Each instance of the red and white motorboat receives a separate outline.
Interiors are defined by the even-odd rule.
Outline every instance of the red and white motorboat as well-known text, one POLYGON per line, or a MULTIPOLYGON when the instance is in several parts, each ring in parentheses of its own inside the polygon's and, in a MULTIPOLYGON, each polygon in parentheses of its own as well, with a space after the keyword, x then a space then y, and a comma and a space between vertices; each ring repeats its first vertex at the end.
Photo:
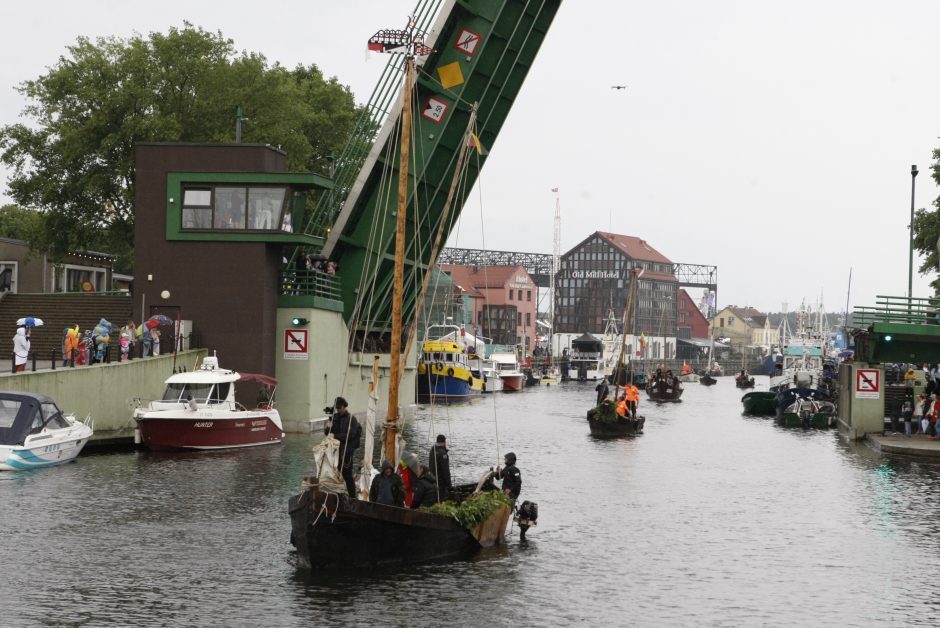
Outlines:
POLYGON ((497 373, 502 383, 502 391, 517 391, 523 388, 525 380, 525 375, 520 368, 515 352, 509 352, 495 351, 491 354, 490 359, 496 368, 497 373))
POLYGON ((219 368, 217 356, 208 356, 195 371, 175 374, 167 379, 164 397, 134 411, 140 442, 152 450, 205 449, 239 448, 281 443, 284 435, 281 418, 273 405, 274 391, 278 381, 269 376, 236 372, 219 368), (235 382, 255 382, 271 390, 257 408, 250 409, 235 401, 235 382))

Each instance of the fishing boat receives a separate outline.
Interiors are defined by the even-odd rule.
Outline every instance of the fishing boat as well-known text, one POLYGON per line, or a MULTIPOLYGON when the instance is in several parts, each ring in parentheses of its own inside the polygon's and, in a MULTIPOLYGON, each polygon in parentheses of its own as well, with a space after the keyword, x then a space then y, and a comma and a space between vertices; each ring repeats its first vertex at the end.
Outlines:
POLYGON ((272 377, 260 374, 241 373, 220 367, 218 355, 204 357, 198 368, 188 372, 177 373, 166 379, 163 397, 135 410, 133 416, 137 426, 139 442, 151 450, 207 450, 261 446, 281 443, 284 435, 282 422, 278 411, 274 406, 277 380, 272 377), (236 383, 253 382, 262 388, 257 407, 247 408, 235 399, 236 383))
POLYGON ((749 388, 753 388, 755 385, 755 381, 754 377, 749 375, 746 371, 743 371, 735 377, 735 383, 736 387, 744 389, 749 388))
POLYGON ((482 393, 484 386, 484 376, 481 371, 480 358, 475 354, 469 354, 466 342, 461 342, 461 329, 454 326, 444 326, 436 325, 428 328, 418 362, 417 371, 417 396, 420 401, 440 400, 444 401, 462 399, 482 393), (436 335, 442 327, 447 329, 447 333, 436 335))
POLYGON ((93 434, 93 423, 90 417, 78 421, 74 415, 64 414, 52 399, 44 395, 31 392, 0 392, 0 470, 10 471, 52 466, 68 462, 76 458, 93 434))
POLYGON ((717 383, 717 379, 710 374, 711 373, 706 372, 706 373, 700 376, 698 382, 702 385, 711 386, 717 383))
POLYGON ((741 400, 743 405, 744 414, 753 415, 774 415, 776 411, 776 393, 765 391, 752 391, 744 395, 741 400))
POLYGON ((491 358, 481 359, 481 371, 484 381, 482 392, 501 392, 503 389, 503 381, 499 375, 499 367, 491 358))
MULTIPOLYGON (((292 527, 291 539, 297 551, 298 565, 304 568, 351 569, 456 557, 502 542, 511 509, 501 492, 493 490, 489 472, 475 485, 453 494, 461 508, 466 502, 480 516, 471 521, 459 522, 456 517, 424 510, 416 510, 349 497, 339 477, 338 442, 331 435, 316 447, 317 474, 303 483, 300 493, 290 498, 288 506, 292 527)), ((370 41, 370 48, 405 52, 405 82, 402 92, 398 193, 395 211, 395 245, 388 387, 388 415, 383 427, 383 459, 391 461, 400 460, 403 444, 399 428, 399 392, 403 368, 402 349, 403 327, 402 319, 404 256, 408 210, 408 172, 412 119, 412 88, 414 81, 416 55, 430 52, 410 25, 406 31, 380 31, 370 41)), ((374 428, 379 363, 375 360, 365 429, 367 448, 374 428)), ((451 191, 456 189, 469 146, 464 144, 459 152, 451 191)), ((372 471, 371 453, 367 452, 361 475, 368 478, 372 471)), ((465 138, 475 130, 476 109, 471 109, 465 138)), ((432 253, 429 268, 433 268, 436 254, 432 253)))

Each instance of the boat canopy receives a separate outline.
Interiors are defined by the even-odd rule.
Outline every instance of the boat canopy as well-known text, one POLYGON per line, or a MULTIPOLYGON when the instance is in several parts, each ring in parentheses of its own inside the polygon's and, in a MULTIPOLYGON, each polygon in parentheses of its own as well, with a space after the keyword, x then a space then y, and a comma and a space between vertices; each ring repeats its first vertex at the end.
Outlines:
POLYGON ((0 392, 0 445, 13 446, 23 446, 26 438, 31 432, 40 430, 52 421, 57 421, 49 427, 63 427, 58 423, 64 420, 51 398, 36 394, 0 392), (48 409, 46 418, 43 412, 44 406, 48 409))
POLYGON ((803 345, 789 345, 784 348, 784 355, 789 356, 803 356, 804 354, 813 357, 822 357, 823 352, 821 346, 803 345))
POLYGON ((264 374, 244 373, 239 373, 240 376, 238 381, 257 382, 269 386, 277 386, 277 380, 273 377, 264 374))
POLYGON ((572 347, 580 351, 601 351, 603 347, 602 341, 589 333, 586 332, 579 337, 572 340, 571 343, 572 347))

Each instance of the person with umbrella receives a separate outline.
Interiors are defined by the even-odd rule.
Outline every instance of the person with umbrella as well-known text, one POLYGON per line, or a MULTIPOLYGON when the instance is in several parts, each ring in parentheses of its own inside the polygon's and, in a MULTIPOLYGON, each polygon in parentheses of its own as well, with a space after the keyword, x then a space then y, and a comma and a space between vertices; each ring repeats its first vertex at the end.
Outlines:
POLYGON ((16 321, 17 329, 13 338, 14 362, 14 367, 16 372, 25 371, 25 367, 28 357, 30 349, 30 334, 29 330, 34 327, 43 325, 43 320, 31 316, 21 318, 16 321))

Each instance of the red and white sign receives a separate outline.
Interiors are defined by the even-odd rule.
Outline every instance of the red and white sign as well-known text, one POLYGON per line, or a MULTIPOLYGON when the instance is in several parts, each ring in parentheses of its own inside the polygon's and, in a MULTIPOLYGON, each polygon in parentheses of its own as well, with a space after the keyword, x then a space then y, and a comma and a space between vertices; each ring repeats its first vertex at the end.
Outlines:
POLYGON ((287 329, 285 332, 284 359, 294 359, 307 360, 309 355, 308 350, 308 330, 302 329, 287 329))
POLYGON ((422 111, 422 116, 427 119, 437 124, 440 124, 449 106, 444 102, 432 96, 427 102, 422 111))
POLYGON ((474 55, 482 39, 481 35, 468 29, 464 28, 459 33, 456 39, 454 47, 458 50, 470 56, 474 55))
POLYGON ((880 371, 876 369, 858 369, 856 373, 855 398, 870 398, 875 399, 880 398, 880 371))

